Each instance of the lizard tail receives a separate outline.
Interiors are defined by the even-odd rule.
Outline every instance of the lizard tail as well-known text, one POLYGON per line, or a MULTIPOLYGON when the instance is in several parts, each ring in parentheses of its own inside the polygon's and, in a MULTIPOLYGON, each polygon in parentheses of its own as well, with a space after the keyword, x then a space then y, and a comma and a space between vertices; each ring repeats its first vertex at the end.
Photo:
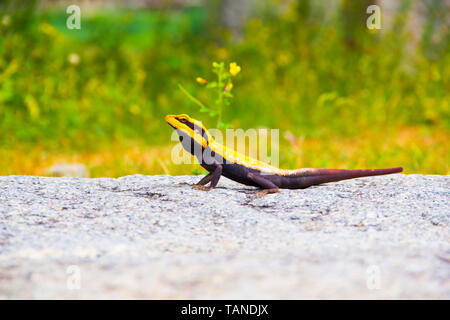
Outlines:
POLYGON ((349 179, 363 177, 398 173, 403 171, 403 167, 395 167, 397 168, 377 169, 347 170, 348 169, 308 169, 301 171, 296 172, 293 176, 295 176, 297 180, 297 187, 306 188, 310 186, 324 183, 333 182, 349 179))

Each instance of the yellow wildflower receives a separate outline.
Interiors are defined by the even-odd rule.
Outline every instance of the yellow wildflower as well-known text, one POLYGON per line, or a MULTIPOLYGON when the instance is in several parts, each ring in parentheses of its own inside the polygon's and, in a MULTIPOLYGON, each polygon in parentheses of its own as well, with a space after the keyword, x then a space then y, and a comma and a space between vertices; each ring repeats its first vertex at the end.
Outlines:
POLYGON ((80 61, 80 57, 79 55, 75 53, 71 53, 68 57, 68 61, 73 65, 78 65, 80 61))
POLYGON ((231 63, 230 64, 230 73, 232 76, 236 76, 241 70, 241 67, 236 64, 238 63, 233 62, 231 63))
POLYGON ((4 26, 8 26, 10 22, 10 20, 11 20, 9 15, 5 15, 5 17, 4 15, 1 21, 1 24, 4 26))
POLYGON ((208 82, 208 81, 200 77, 197 77, 196 80, 198 83, 203 84, 207 84, 208 82))
POLYGON ((55 36, 58 32, 56 28, 52 25, 48 23, 44 22, 39 25, 39 27, 40 31, 47 35, 51 36, 55 36))
POLYGON ((232 87, 233 89, 233 85, 231 82, 227 84, 225 88, 226 93, 227 91, 231 91, 232 87))

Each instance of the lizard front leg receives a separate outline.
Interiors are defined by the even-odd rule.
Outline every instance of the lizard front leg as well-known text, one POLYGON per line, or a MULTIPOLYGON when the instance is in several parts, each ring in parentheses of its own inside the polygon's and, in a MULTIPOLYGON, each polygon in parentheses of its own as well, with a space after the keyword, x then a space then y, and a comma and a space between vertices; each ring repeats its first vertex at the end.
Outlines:
POLYGON ((260 197, 265 195, 267 194, 280 192, 278 186, 273 183, 273 182, 261 175, 253 173, 248 173, 246 176, 265 190, 256 193, 254 197, 260 197))
MULTIPOLYGON (((203 186, 209 183, 213 177, 213 175, 212 173, 208 173, 205 177, 203 177, 200 181, 195 184, 192 185, 193 187, 198 186, 203 186)), ((182 182, 178 184, 190 185, 190 184, 186 182, 182 182)))
POLYGON ((213 176, 213 174, 212 173, 208 173, 206 176, 201 179, 198 183, 194 184, 194 186, 203 186, 207 184, 212 180, 213 176))
POLYGON ((197 183, 197 184, 193 185, 193 188, 205 191, 209 191, 215 188, 217 185, 222 173, 222 166, 216 162, 212 165, 214 166, 214 170, 211 172, 197 183), (210 181, 210 186, 208 187, 203 186, 209 183, 210 181))

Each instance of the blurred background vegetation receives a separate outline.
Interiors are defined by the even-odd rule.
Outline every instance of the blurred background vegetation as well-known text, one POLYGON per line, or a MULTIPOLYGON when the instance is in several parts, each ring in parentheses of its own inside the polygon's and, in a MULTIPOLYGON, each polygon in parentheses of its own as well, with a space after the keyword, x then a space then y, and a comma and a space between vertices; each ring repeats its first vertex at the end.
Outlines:
POLYGON ((196 165, 174 165, 171 160, 171 129, 164 121, 165 114, 186 113, 213 127, 215 120, 198 111, 198 107, 186 98, 177 87, 179 83, 203 101, 211 101, 210 92, 194 81, 196 77, 212 78, 211 65, 213 61, 237 62, 242 68, 233 88, 234 103, 225 109, 223 119, 237 128, 280 128, 280 166, 287 168, 309 167, 362 168, 404 166, 407 173, 449 174, 450 82, 449 5, 447 1, 425 0, 372 1, 332 0, 315 1, 307 0, 115 1, 0 1, 0 175, 18 174, 49 175, 52 165, 77 163, 85 166, 90 177, 115 177, 130 174, 189 174, 202 172, 196 165), (366 7, 371 4, 380 4, 382 30, 368 30, 366 7), (81 9, 81 30, 69 30, 66 26, 68 4, 78 4, 81 9))

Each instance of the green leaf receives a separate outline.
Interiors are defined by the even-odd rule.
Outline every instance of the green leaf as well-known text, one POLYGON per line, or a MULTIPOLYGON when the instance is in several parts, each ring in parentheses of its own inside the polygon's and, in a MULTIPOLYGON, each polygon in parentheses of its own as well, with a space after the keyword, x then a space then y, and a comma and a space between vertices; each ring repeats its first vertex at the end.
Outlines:
POLYGON ((226 129, 231 128, 233 128, 233 126, 229 123, 220 122, 218 126, 220 128, 226 129))
POLYGON ((201 175, 206 174, 208 173, 204 170, 199 169, 197 168, 193 168, 191 171, 193 175, 201 175))
POLYGON ((213 81, 215 82, 208 83, 206 86, 206 88, 216 88, 217 86, 217 82, 213 81))

